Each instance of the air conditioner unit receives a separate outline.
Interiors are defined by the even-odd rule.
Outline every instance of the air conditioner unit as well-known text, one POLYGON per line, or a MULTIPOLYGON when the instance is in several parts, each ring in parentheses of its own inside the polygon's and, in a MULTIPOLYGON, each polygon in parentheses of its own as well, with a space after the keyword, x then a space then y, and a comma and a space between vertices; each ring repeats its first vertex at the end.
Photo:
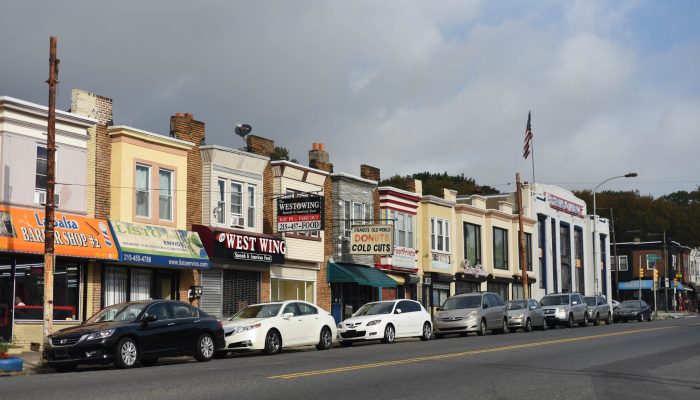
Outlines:
MULTIPOLYGON (((44 191, 35 191, 34 202, 43 206, 47 205, 46 204, 46 192, 44 191)), ((54 206, 56 207, 60 206, 60 196, 58 193, 54 193, 54 206)))
POLYGON ((245 220, 243 216, 232 216, 232 227, 238 227, 243 228, 245 225, 245 220))

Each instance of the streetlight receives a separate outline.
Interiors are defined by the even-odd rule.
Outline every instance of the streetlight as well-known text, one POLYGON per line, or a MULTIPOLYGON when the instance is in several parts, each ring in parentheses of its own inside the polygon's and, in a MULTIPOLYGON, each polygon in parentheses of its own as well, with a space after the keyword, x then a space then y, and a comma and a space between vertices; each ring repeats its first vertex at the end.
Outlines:
POLYGON ((594 294, 598 293, 598 264, 596 252, 596 248, 597 236, 596 232, 597 224, 596 199, 596 193, 599 187, 605 183, 611 180, 619 178, 630 178, 639 176, 636 172, 631 172, 624 175, 611 177, 605 180, 596 186, 593 190, 593 241, 592 245, 593 249, 594 282, 594 294))

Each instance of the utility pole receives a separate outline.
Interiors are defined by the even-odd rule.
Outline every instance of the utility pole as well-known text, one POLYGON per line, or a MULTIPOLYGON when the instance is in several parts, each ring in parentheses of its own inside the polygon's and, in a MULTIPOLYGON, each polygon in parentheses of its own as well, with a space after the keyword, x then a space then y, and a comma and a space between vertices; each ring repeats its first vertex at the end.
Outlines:
POLYGON ((57 40, 56 36, 50 36, 49 80, 46 81, 49 85, 49 102, 47 136, 47 171, 45 217, 45 236, 44 273, 44 296, 43 319, 43 335, 45 339, 53 330, 53 280, 55 253, 54 255, 54 202, 55 180, 55 154, 56 150, 55 137, 55 124, 56 90, 58 82, 58 67, 59 61, 56 56, 57 40))
POLYGON ((525 299, 529 298, 527 267, 527 257, 525 245, 523 219, 523 210, 522 191, 520 179, 520 174, 516 172, 517 199, 518 203, 518 218, 519 228, 518 237, 520 253, 520 262, 522 275, 523 295, 525 299))
POLYGON ((668 313, 668 286, 670 282, 668 271, 668 260, 666 240, 666 233, 664 228, 663 233, 663 245, 664 261, 665 273, 664 277, 665 279, 664 292, 665 298, 664 302, 665 308, 665 312, 668 313))
POLYGON ((615 223, 613 209, 611 206, 610 210, 612 226, 612 230, 613 248, 615 263, 616 270, 615 273, 616 277, 615 290, 615 299, 619 301, 619 260, 617 252, 616 244, 615 231, 615 223))

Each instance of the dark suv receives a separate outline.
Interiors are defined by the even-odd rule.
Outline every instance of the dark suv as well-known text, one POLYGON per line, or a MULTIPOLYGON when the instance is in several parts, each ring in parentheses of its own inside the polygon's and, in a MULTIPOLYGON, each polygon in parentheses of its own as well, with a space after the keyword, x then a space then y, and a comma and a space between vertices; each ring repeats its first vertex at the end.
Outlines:
POLYGON ((48 336, 45 343, 44 357, 50 366, 59 371, 69 371, 75 369, 78 364, 114 363, 118 368, 131 368, 139 362, 143 365, 153 365, 159 357, 185 355, 192 355, 199 361, 209 361, 216 351, 225 348, 224 334, 222 323, 200 310, 185 303, 177 301, 156 300, 150 301, 123 303, 104 308, 81 325, 60 330, 48 336))
POLYGON ((556 294, 550 294, 543 297, 540 302, 545 314, 545 318, 549 327, 554 327, 557 325, 562 325, 571 328, 577 323, 583 327, 587 327, 589 318, 587 304, 582 296, 578 293, 560 293, 556 294))

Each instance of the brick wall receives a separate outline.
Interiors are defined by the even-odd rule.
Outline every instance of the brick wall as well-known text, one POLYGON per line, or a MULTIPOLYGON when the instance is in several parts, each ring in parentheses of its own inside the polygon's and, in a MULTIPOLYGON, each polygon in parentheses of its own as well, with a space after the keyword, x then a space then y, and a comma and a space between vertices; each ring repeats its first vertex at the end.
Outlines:
POLYGON ((263 271, 262 273, 261 284, 261 302, 267 302, 271 301, 270 290, 271 292, 270 283, 270 272, 269 270, 267 271, 263 271))
POLYGON ((328 259, 333 256, 334 249, 333 230, 333 211, 334 205, 333 182, 331 177, 327 176, 324 183, 324 215, 325 219, 324 224, 324 257, 317 275, 317 295, 316 304, 325 310, 330 312, 331 308, 331 290, 330 285, 327 281, 328 263, 328 259))
MULTIPOLYGON (((361 178, 367 179, 375 181, 379 184, 380 179, 380 169, 365 164, 361 164, 361 178)), ((377 186, 373 190, 373 212, 374 224, 386 224, 391 223, 388 221, 381 221, 380 210, 380 205, 379 192, 377 186)), ((380 256, 374 256, 373 258, 374 264, 380 263, 380 256)))
POLYGON ((254 135, 247 135, 245 138, 247 143, 248 151, 252 153, 269 157, 273 154, 274 150, 275 144, 273 140, 254 135))
POLYGON ((371 180, 379 182, 380 180, 380 169, 364 164, 363 164, 359 167, 361 167, 361 177, 365 179, 371 180))
POLYGON ((87 311, 86 313, 88 318, 98 312, 101 308, 102 294, 102 266, 93 262, 89 262, 87 268, 87 274, 85 281, 88 286, 87 311))
POLYGON ((187 192, 187 202, 186 229, 191 230, 192 224, 202 224, 202 185, 203 165, 199 146, 205 141, 205 126, 204 122, 194 120, 192 114, 186 113, 177 113, 170 118, 170 136, 182 140, 194 143, 194 146, 187 152, 187 179, 188 183, 187 192))

